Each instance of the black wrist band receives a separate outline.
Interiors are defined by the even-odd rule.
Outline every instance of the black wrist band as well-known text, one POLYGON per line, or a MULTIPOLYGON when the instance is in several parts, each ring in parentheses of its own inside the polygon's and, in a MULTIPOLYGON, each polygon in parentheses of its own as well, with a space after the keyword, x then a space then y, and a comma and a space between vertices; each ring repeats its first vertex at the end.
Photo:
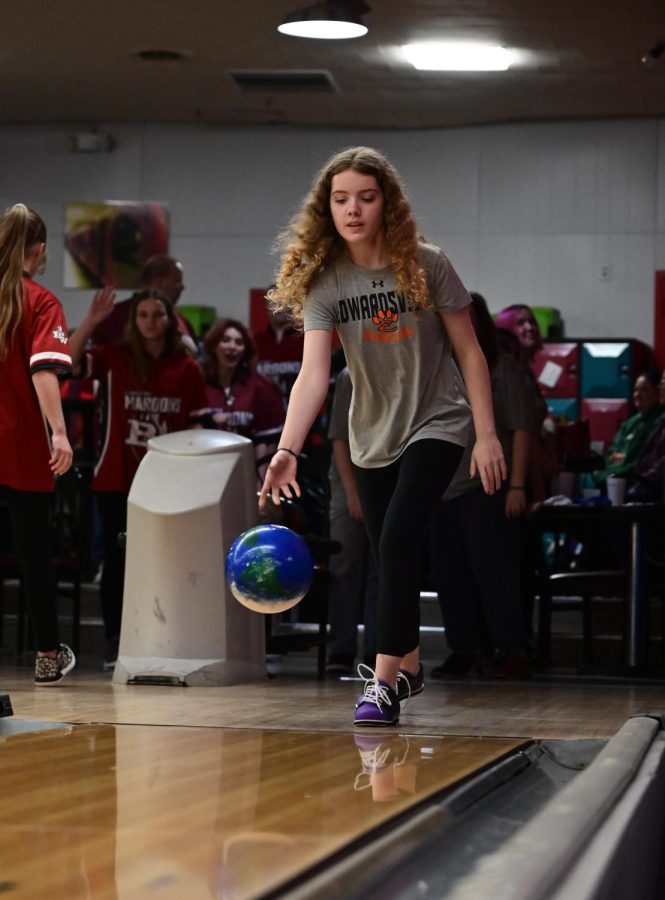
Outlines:
POLYGON ((279 452, 281 451, 286 452, 290 454, 296 459, 298 459, 298 454, 295 453, 295 452, 288 448, 282 447, 278 447, 276 451, 274 452, 279 452))
POLYGON ((508 490, 525 490, 525 485, 516 485, 514 486, 510 486, 509 485, 508 490))

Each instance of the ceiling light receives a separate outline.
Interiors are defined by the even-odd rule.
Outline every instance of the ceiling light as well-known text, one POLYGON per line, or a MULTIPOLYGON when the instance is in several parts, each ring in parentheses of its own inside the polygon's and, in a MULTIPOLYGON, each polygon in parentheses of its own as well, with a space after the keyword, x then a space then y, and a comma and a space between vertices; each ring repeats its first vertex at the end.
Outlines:
POLYGON ((503 71, 509 68, 513 60, 513 55, 511 51, 497 45, 468 42, 442 41, 404 45, 402 49, 405 57, 416 69, 438 71, 503 71))
POLYGON ((340 0, 332 3, 321 2, 295 11, 286 16, 284 20, 278 27, 278 31, 286 35, 317 39, 349 39, 363 36, 369 31, 361 19, 361 15, 370 9, 363 0, 340 0))

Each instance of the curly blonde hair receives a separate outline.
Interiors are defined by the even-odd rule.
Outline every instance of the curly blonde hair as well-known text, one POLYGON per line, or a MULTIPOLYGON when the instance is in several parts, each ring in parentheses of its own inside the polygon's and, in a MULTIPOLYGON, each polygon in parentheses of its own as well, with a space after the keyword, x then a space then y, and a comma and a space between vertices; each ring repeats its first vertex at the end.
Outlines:
POLYGON ((431 304, 424 271, 418 259, 419 236, 412 212, 396 170, 381 154, 369 147, 355 147, 338 152, 326 163, 314 179, 311 189, 288 227, 277 239, 277 247, 282 250, 282 258, 275 285, 266 295, 273 312, 288 311, 297 325, 302 324, 303 304, 312 283, 322 270, 342 253, 345 243, 335 228, 330 208, 331 183, 334 176, 349 170, 375 177, 384 199, 384 221, 386 244, 397 279, 398 289, 409 296, 411 303, 417 308, 430 308, 431 304))

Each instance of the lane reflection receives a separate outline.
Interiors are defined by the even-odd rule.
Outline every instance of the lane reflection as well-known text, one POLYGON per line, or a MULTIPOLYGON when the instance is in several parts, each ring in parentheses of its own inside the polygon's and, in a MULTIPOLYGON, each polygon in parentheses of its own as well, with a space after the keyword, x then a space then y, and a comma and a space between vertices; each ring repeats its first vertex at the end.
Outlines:
POLYGON ((189 727, 97 725, 19 735, 0 741, 0 766, 3 800, 0 806, 0 852, 3 875, 13 897, 34 897, 47 885, 63 896, 131 900, 148 896, 158 898, 250 898, 267 892, 420 800, 508 752, 520 740, 409 736, 371 731, 362 734, 275 732, 189 727))

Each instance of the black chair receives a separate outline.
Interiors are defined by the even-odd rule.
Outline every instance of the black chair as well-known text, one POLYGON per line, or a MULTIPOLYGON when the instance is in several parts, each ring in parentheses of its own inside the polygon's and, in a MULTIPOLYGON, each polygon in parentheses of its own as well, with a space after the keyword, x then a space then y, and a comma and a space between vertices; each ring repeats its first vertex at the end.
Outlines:
MULTIPOLYGON (((80 646, 81 583, 91 573, 90 553, 92 529, 92 500, 88 473, 78 467, 72 467, 66 474, 58 478, 54 492, 51 520, 51 548, 58 600, 65 597, 71 601, 71 647, 77 654, 80 646)), ((28 620, 20 567, 9 542, 5 541, 0 556, 0 622, 4 611, 4 584, 9 579, 17 580, 19 584, 19 599, 17 611, 17 624, 16 647, 18 653, 22 653, 26 645, 32 645, 32 632, 28 620)), ((3 518, 2 534, 6 534, 7 519, 3 518)))
MULTIPOLYGON (((538 598, 536 661, 539 668, 548 668, 551 664, 552 620, 557 611, 577 611, 581 614, 583 667, 591 667, 595 664, 594 645, 594 608, 598 606, 613 607, 620 605, 625 619, 629 586, 629 572, 627 560, 623 560, 612 535, 598 525, 597 521, 590 525, 573 516, 568 521, 559 508, 556 516, 548 519, 546 507, 536 512, 531 521, 530 538, 530 555, 533 566, 532 593, 538 598)), ((620 635, 625 642, 626 628, 624 620, 620 635)))

